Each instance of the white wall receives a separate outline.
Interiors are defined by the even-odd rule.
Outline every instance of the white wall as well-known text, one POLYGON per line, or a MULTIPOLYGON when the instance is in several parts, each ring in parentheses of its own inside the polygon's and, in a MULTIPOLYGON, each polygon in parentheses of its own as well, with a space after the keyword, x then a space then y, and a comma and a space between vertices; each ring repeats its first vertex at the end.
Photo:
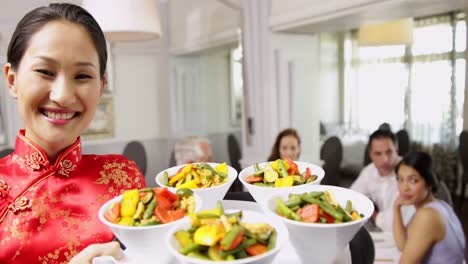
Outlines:
POLYGON ((340 112, 342 108, 340 101, 341 96, 340 93, 339 65, 338 42, 338 34, 320 34, 320 56, 319 60, 320 66, 320 121, 327 123, 338 123, 340 120, 340 112))

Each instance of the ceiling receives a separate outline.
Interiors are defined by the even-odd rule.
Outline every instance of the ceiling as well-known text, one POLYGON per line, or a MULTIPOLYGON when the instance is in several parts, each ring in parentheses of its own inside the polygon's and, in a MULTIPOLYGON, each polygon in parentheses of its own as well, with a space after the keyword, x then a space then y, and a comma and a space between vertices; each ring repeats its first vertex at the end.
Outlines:
POLYGON ((444 13, 456 10, 468 9, 468 0, 389 0, 363 7, 345 10, 340 10, 327 14, 323 14, 318 16, 305 18, 286 25, 272 25, 273 31, 282 31, 294 33, 304 33, 313 34, 323 32, 328 32, 353 29, 365 24, 369 24, 399 19, 409 17, 421 17, 431 15, 444 13))

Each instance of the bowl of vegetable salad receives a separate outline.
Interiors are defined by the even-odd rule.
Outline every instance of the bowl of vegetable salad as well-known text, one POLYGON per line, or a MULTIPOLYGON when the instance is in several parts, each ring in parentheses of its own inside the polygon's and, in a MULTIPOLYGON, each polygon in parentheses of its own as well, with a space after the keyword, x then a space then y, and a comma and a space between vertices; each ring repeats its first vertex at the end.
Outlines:
POLYGON ((216 207, 216 202, 223 199, 229 188, 237 177, 237 171, 225 163, 201 163, 193 163, 172 167, 161 172, 156 177, 156 182, 159 186, 168 188, 175 193, 179 189, 184 188, 192 190, 195 193, 200 196, 203 201, 202 209, 207 209, 216 207))
POLYGON ((123 194, 108 201, 99 209, 99 218, 104 224, 110 228, 121 243, 125 245, 126 249, 130 251, 136 251, 152 255, 159 254, 162 256, 170 256, 164 246, 164 238, 170 227, 188 217, 189 214, 200 210, 202 201, 199 196, 188 189, 180 189, 176 192, 172 192, 167 188, 147 188, 139 189, 126 190, 123 194))
POLYGON ((358 231, 368 220, 374 212, 374 205, 366 196, 358 192, 348 189, 340 187, 324 185, 313 185, 306 192, 296 191, 282 191, 273 193, 262 202, 261 205, 265 213, 276 219, 282 220, 288 228, 292 245, 305 264, 311 260, 315 263, 332 263, 338 254, 340 254, 358 231))
POLYGON ((324 170, 319 166, 309 163, 297 161, 293 161, 289 159, 279 159, 273 162, 269 162, 257 163, 242 170, 239 175, 239 179, 243 185, 250 193, 257 202, 263 201, 270 194, 279 190, 285 190, 290 191, 297 190, 306 191, 312 185, 320 184, 325 174, 324 170))
POLYGON ((235 264, 253 263, 257 264, 262 263, 271 263, 280 250, 288 240, 288 231, 284 224, 278 221, 267 219, 265 215, 258 212, 247 210, 224 210, 221 203, 217 201, 217 206, 212 209, 206 209, 190 215, 190 221, 181 222, 170 230, 167 235, 167 242, 169 250, 180 262, 184 263, 205 264, 214 261, 220 261, 235 264))

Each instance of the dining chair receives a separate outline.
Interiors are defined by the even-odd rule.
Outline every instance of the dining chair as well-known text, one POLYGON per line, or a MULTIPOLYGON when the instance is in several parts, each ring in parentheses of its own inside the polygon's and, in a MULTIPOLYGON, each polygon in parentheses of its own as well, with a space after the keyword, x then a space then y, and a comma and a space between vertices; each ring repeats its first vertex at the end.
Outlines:
POLYGON ((405 129, 400 129, 396 134, 397 141, 398 147, 398 154, 403 157, 404 156, 409 152, 410 143, 410 139, 408 133, 405 129))
POLYGON ((349 248, 351 253, 351 257, 352 263, 366 264, 370 264, 374 263, 375 253, 375 248, 374 243, 370 234, 365 227, 361 227, 361 228, 356 234, 349 244, 349 248))
POLYGON ((324 161, 324 163, 322 167, 325 173, 325 176, 320 184, 332 185, 339 186, 340 182, 340 167, 343 157, 343 147, 341 142, 339 138, 335 136, 331 136, 324 142, 321 148, 320 155, 320 159, 324 161))
MULTIPOLYGON (((239 174, 242 169, 240 164, 241 154, 241 150, 240 145, 234 134, 230 133, 227 138, 227 148, 231 165, 239 174)), ((241 182, 240 182, 238 178, 236 178, 236 179, 231 186, 229 190, 230 191, 242 191, 243 187, 241 182)))
POLYGON ((10 148, 7 148, 0 150, 0 158, 3 158, 9 155, 14 152, 14 149, 10 148))
POLYGON ((466 188, 468 184, 468 131, 464 130, 460 133, 459 138, 459 142, 458 151, 462 167, 463 173, 462 171, 461 192, 461 197, 460 195, 459 200, 458 205, 460 210, 463 206, 464 199, 466 195, 466 188))
POLYGON ((143 144, 139 141, 130 141, 125 147, 123 153, 124 156, 129 159, 134 161, 144 175, 146 174, 147 164, 147 156, 145 148, 143 144))
POLYGON ((171 152, 169 160, 169 167, 173 167, 177 165, 177 164, 175 156, 175 151, 174 148, 171 152))

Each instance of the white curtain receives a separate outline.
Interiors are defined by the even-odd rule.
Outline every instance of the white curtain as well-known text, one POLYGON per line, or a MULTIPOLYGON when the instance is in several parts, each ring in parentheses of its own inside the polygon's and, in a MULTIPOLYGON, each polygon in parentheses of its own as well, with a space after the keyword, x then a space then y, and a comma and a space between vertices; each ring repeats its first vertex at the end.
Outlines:
POLYGON ((412 45, 408 46, 401 45, 372 47, 358 47, 353 33, 347 34, 344 45, 345 63, 345 121, 353 127, 372 133, 381 123, 386 122, 392 126, 393 132, 403 128, 407 129, 413 141, 430 148, 435 144, 443 146, 452 147, 456 145, 458 135, 462 130, 465 69, 464 52, 466 48, 466 24, 464 18, 465 14, 460 12, 445 15, 416 19, 414 31, 414 41, 412 45))

